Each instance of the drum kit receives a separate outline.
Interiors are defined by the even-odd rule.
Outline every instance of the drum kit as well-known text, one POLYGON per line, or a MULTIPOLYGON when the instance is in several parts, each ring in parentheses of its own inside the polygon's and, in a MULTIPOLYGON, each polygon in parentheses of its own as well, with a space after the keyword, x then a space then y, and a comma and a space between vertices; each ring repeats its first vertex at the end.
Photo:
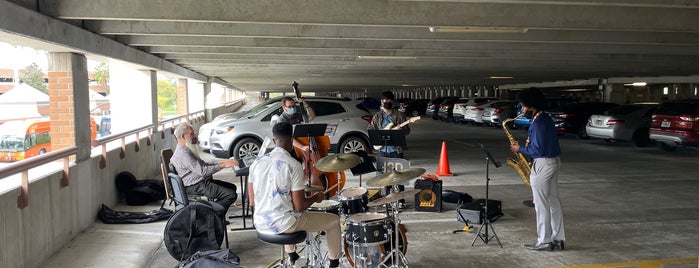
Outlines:
MULTIPOLYGON (((421 190, 417 189, 393 193, 368 203, 368 190, 363 187, 351 187, 340 190, 334 197, 337 200, 327 200, 311 205, 308 210, 310 211, 330 213, 339 215, 344 223, 342 227, 345 255, 350 265, 354 267, 407 267, 408 263, 405 255, 407 248, 407 238, 400 222, 398 210, 399 200, 412 197, 421 190), (376 208, 376 212, 369 212, 371 208, 376 208), (385 213, 377 210, 385 208, 385 213)), ((402 170, 384 173, 368 180, 366 184, 371 187, 377 187, 394 186, 420 176, 425 173, 425 169, 419 168, 407 168, 402 170)), ((315 168, 323 172, 340 172, 352 168, 361 163, 361 158, 353 154, 336 154, 322 158, 316 162, 315 168)), ((317 237, 306 243, 312 247, 309 253, 309 266, 322 266, 326 258, 319 254, 319 240, 317 237)), ((323 191, 323 187, 315 186, 306 186, 306 192, 323 191)))

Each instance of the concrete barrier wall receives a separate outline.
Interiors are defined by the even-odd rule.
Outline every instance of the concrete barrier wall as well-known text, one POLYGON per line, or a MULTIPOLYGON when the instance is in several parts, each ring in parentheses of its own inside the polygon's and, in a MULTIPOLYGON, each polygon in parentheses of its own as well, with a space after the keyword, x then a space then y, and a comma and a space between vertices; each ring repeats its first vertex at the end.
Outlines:
POLYGON ((208 109, 205 111, 207 120, 209 122, 215 117, 222 114, 234 112, 241 108, 245 103, 244 100, 239 100, 230 104, 220 106, 212 109, 208 109))
MULTIPOLYGON (((6 268, 23 267, 41 267, 42 263, 88 227, 96 220, 96 216, 101 204, 113 207, 119 202, 119 196, 115 187, 114 178, 119 172, 128 171, 132 173, 139 179, 149 178, 160 179, 160 151, 164 148, 174 148, 176 142, 170 134, 170 128, 165 133, 170 136, 163 139, 160 133, 153 134, 151 145, 146 145, 146 138, 142 138, 140 151, 135 153, 135 143, 127 144, 125 159, 119 159, 120 149, 107 152, 107 166, 103 169, 98 168, 101 156, 96 156, 87 161, 77 163, 69 169, 69 186, 60 188, 61 170, 30 183, 29 190, 29 205, 23 209, 17 208, 17 198, 20 194, 19 188, 0 195, 0 241, 5 241, 5 246, 0 248, 0 267, 6 268)), ((204 122, 193 122, 195 130, 199 128, 204 122)))

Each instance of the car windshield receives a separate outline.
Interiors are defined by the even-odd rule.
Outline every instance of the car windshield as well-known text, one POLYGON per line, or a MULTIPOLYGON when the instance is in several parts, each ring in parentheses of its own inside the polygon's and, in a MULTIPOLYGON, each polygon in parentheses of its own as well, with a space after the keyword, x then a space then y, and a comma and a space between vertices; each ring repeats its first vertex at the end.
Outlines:
POLYGON ((254 117, 271 106, 275 104, 273 103, 262 103, 252 108, 246 112, 246 113, 242 116, 246 118, 250 118, 254 117))
POLYGON ((694 114, 696 109, 694 105, 690 103, 682 102, 669 102, 661 104, 656 113, 656 114, 676 116, 679 115, 694 114))
POLYGON ((0 137, 0 150, 3 151, 23 151, 24 149, 24 139, 21 137, 7 135, 0 137))

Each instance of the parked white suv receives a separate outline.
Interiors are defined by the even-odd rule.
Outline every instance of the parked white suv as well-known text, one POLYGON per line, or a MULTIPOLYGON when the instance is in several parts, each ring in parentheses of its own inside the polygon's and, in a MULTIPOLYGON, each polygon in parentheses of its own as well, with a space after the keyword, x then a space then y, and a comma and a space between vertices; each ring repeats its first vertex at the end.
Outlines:
MULTIPOLYGON (((359 101, 354 101, 348 98, 314 97, 303 97, 315 112, 316 118, 310 123, 323 123, 328 124, 326 134, 330 139, 331 146, 329 152, 349 153, 361 150, 369 151, 367 127, 371 119, 370 113, 363 107, 359 101)), ((283 112, 281 104, 278 100, 277 102, 266 104, 264 108, 252 110, 239 118, 221 122, 214 127, 209 140, 210 152, 217 157, 242 159, 247 156, 257 156, 264 137, 272 137, 272 128, 270 121, 274 115, 279 115, 283 112)))

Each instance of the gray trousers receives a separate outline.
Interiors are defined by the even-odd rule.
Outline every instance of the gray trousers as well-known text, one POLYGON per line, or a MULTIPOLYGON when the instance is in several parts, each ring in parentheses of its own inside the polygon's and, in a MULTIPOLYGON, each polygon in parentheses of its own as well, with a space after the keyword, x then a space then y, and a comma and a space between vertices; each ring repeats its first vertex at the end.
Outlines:
POLYGON ((545 243, 549 243, 553 240, 561 241, 565 240, 565 235, 562 210, 558 192, 558 180, 560 165, 561 165, 560 158, 537 158, 533 160, 530 177, 530 182, 532 190, 535 207, 537 222, 537 245, 545 243))

